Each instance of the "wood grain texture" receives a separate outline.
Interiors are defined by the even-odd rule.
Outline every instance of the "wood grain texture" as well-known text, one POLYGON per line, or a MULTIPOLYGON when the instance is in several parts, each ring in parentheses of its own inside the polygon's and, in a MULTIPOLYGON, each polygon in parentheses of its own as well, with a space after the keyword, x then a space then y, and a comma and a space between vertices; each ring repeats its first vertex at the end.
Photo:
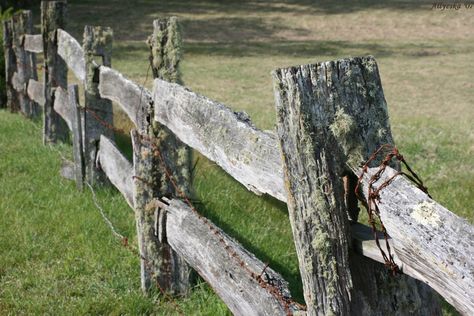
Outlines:
POLYGON ((14 74, 17 70, 16 57, 13 48, 12 19, 3 21, 3 41, 5 69, 5 85, 7 100, 6 107, 12 112, 17 112, 20 108, 17 93, 12 84, 12 79, 14 74))
POLYGON ((67 66, 57 52, 56 32, 60 28, 64 29, 66 24, 66 16, 67 4, 63 1, 41 1, 41 25, 43 41, 44 67, 44 73, 43 77, 44 83, 44 93, 45 101, 43 109, 44 114, 43 117, 43 142, 46 144, 61 141, 65 142, 68 138, 68 127, 66 123, 54 109, 54 90, 57 86, 67 91, 67 66))
POLYGON ((58 49, 58 53, 62 58, 67 65, 72 71, 78 80, 84 83, 86 76, 86 70, 84 52, 81 46, 75 38, 62 29, 58 29, 57 32, 58 49))
POLYGON ((133 169, 132 165, 123 155, 112 140, 102 135, 100 139, 100 147, 98 155, 98 159, 101 168, 107 176, 111 183, 122 193, 130 207, 134 208, 133 201, 133 182, 132 178, 133 174, 133 169))
POLYGON ((79 190, 82 190, 84 186, 85 171, 83 151, 83 140, 82 123, 84 115, 83 108, 80 107, 79 102, 79 90, 78 85, 68 85, 68 103, 70 108, 71 114, 71 122, 72 138, 73 146, 74 166, 76 185, 79 190))
POLYGON ((97 183, 102 183, 106 182, 106 177, 96 166, 97 153, 99 148, 99 142, 101 135, 105 135, 110 139, 114 139, 114 132, 108 127, 113 126, 113 116, 112 101, 101 98, 98 87, 99 71, 100 66, 96 63, 95 58, 99 57, 104 65, 110 67, 112 50, 113 32, 111 28, 98 26, 85 26, 83 48, 84 53, 86 74, 84 83, 85 97, 84 150, 85 168, 86 181, 93 185, 97 183))
POLYGON ((44 90, 44 85, 38 81, 33 79, 30 79, 28 83, 27 90, 28 97, 33 100, 38 104, 43 107, 45 103, 44 90))
POLYGON ((68 91, 67 91, 60 87, 55 88, 54 99, 54 111, 62 117, 62 118, 66 123, 70 131, 71 129, 72 131, 72 124, 73 110, 70 105, 69 100, 68 91))
POLYGON ((128 116, 140 132, 144 133, 149 125, 149 112, 152 106, 153 101, 150 91, 124 77, 122 74, 115 70, 105 66, 101 66, 99 70, 100 71, 99 84, 99 91, 102 98, 106 98, 117 103, 128 116))
POLYGON ((259 194, 266 193, 273 196, 282 201, 286 201, 286 192, 284 187, 282 166, 277 137, 274 133, 260 130, 253 125, 246 113, 237 113, 225 106, 193 92, 182 86, 161 80, 155 78, 153 93, 156 108, 154 115, 155 120, 166 126, 182 141, 198 151, 209 159, 215 162, 234 178, 254 193, 259 194))
POLYGON ((42 53, 43 51, 43 44, 42 35, 40 34, 25 34, 24 37, 24 49, 29 52, 36 53, 42 53))
MULTIPOLYGON (((379 207, 381 216, 387 229, 391 236, 399 259, 403 263, 404 271, 409 269, 409 273, 416 275, 439 293, 463 315, 474 315, 474 227, 465 220, 457 216, 429 197, 415 186, 403 176, 399 176, 386 188, 381 191, 379 207)), ((395 174, 396 170, 388 167, 381 179, 373 185, 376 187, 395 174)), ((364 195, 367 188, 366 184, 370 176, 376 172, 377 168, 372 168, 364 178, 364 195)))
MULTIPOLYGON (((291 305, 286 308, 284 303, 262 286, 249 274, 249 270, 259 276, 265 267, 264 263, 259 260, 237 242, 208 220, 192 211, 190 207, 181 200, 173 199, 166 208, 166 222, 167 240, 171 247, 189 263, 211 286, 219 297, 225 302, 234 315, 287 315, 288 311, 297 312, 297 308, 291 305), (226 246, 237 254, 245 263, 245 269, 225 248, 226 246)), ((283 297, 290 298, 287 282, 277 273, 268 267, 262 276, 266 280, 274 283, 283 297)))
MULTIPOLYGON (((152 101, 139 99, 135 105, 141 118, 137 123, 140 131, 147 141, 140 141, 140 146, 134 146, 138 151, 133 154, 142 158, 133 160, 135 171, 141 174, 140 179, 147 173, 147 183, 141 181, 135 182, 135 199, 142 204, 134 206, 138 217, 143 225, 137 226, 138 238, 144 242, 142 249, 147 249, 143 254, 143 262, 149 262, 151 266, 142 265, 142 289, 147 292, 153 284, 158 282, 160 289, 176 295, 186 294, 190 291, 191 275, 192 271, 183 258, 176 254, 166 242, 166 233, 157 234, 157 232, 166 232, 163 221, 155 220, 155 226, 153 231, 148 228, 150 217, 149 211, 142 205, 147 205, 156 198, 164 196, 175 197, 185 194, 189 197, 191 184, 191 149, 185 145, 167 128, 152 120, 153 113, 156 109, 152 101), (142 156, 147 152, 151 152, 151 158, 142 156), (150 235, 154 230, 155 236, 150 235)), ((179 29, 175 18, 166 18, 154 21, 154 33, 149 37, 151 69, 154 75, 169 81, 179 80, 179 68, 181 39, 179 29)), ((137 92, 136 86, 130 90, 137 92)), ((138 142, 137 136, 133 138, 138 142)))
POLYGON ((148 292, 155 282, 158 282, 161 288, 171 294, 185 294, 189 291, 189 287, 191 271, 183 259, 176 254, 166 242, 159 238, 158 230, 163 230, 163 226, 155 229, 157 208, 154 201, 161 196, 172 196, 172 191, 168 186, 164 187, 166 175, 162 173, 162 169, 157 168, 159 164, 154 144, 149 141, 144 139, 137 131, 133 130, 132 132, 134 180, 133 190, 134 206, 137 228, 137 232, 141 261, 141 284, 143 292, 148 292))
MULTIPOLYGON (((400 278, 391 283, 391 289, 378 282, 386 272, 382 265, 372 268, 372 274, 365 278, 353 278, 354 272, 359 273, 363 266, 357 266, 349 253, 350 237, 348 217, 355 219, 356 213, 349 214, 350 207, 357 206, 347 195, 344 189, 353 186, 343 180, 348 174, 353 177, 352 168, 358 168, 381 144, 393 144, 386 105, 375 60, 369 56, 280 69, 274 72, 275 94, 277 113, 277 128, 283 153, 285 175, 287 180, 288 202, 289 211, 309 314, 320 315, 334 312, 341 315, 374 313, 406 315, 439 313, 439 308, 432 296, 429 289, 408 280, 400 278), (433 305, 414 299, 418 297, 423 297, 433 305), (369 291, 376 294, 377 300, 365 294, 369 291)), ((354 195, 354 190, 348 192, 354 195)))
POLYGON ((33 21, 32 12, 28 10, 24 10, 14 14, 12 18, 12 37, 13 49, 15 53, 17 65, 14 86, 16 90, 21 112, 26 116, 32 118, 39 116, 41 112, 39 105, 30 99, 27 94, 27 84, 30 78, 31 79, 37 80, 36 58, 35 54, 28 52, 24 49, 24 36, 27 34, 31 34, 33 29, 33 21))

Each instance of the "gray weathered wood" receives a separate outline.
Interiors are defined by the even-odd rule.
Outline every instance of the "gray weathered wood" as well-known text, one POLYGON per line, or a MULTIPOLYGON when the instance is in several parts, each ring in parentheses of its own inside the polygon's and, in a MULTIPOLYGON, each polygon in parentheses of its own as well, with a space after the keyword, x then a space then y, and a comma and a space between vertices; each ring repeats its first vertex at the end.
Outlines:
POLYGON ((275 76, 277 116, 277 129, 281 144, 288 197, 287 204, 303 283, 304 295, 309 315, 351 315, 351 294, 353 287, 349 261, 349 227, 344 200, 344 190, 342 184, 343 171, 337 158, 335 145, 324 125, 320 128, 317 124, 319 117, 314 120, 313 115, 326 116, 326 108, 313 110, 314 104, 319 104, 316 95, 331 97, 319 88, 320 77, 315 74, 310 77, 309 69, 300 71, 283 69, 277 71, 275 76))
POLYGON ((271 293, 271 289, 265 289, 255 278, 261 274, 265 282, 273 280, 278 294, 285 298, 290 298, 290 293, 287 286, 287 282, 277 273, 268 267, 263 275, 262 273, 266 265, 245 249, 237 242, 208 220, 194 212, 190 207, 181 200, 173 199, 168 206, 164 206, 165 210, 159 208, 160 213, 166 211, 165 216, 167 236, 167 241, 176 252, 180 255, 204 278, 227 305, 234 315, 287 315, 291 312, 297 312, 298 308, 292 304, 285 306, 285 301, 271 293), (240 259, 246 264, 241 267, 240 259), (231 256, 235 253, 235 257, 231 256))
POLYGON ((24 49, 24 36, 27 34, 31 34, 33 30, 33 20, 31 11, 24 10, 14 14, 12 18, 12 37, 13 49, 15 53, 17 66, 15 81, 15 87, 18 93, 18 99, 22 113, 28 117, 37 117, 40 113, 40 109, 38 105, 27 96, 27 84, 30 79, 38 80, 35 54, 28 52, 24 49))
MULTIPOLYGON (((138 133, 133 137, 134 147, 134 167, 136 179, 144 179, 135 182, 135 211, 137 215, 137 227, 138 239, 142 241, 142 290, 147 291, 154 282, 158 282, 162 290, 175 294, 185 294, 190 290, 191 270, 185 260, 175 253, 166 242, 166 238, 158 238, 152 235, 154 231, 166 231, 163 221, 155 220, 150 213, 146 206, 154 199, 162 196, 175 197, 184 195, 189 196, 191 184, 191 149, 185 145, 167 128, 156 122, 152 122, 153 113, 156 109, 150 101, 139 98, 134 106, 138 109, 137 113, 142 117, 137 123, 142 135, 138 133)), ((151 53, 150 60, 154 76, 169 81, 179 81, 179 68, 181 38, 176 18, 154 20, 154 31, 149 40, 151 53)), ((132 87, 126 92, 136 92, 136 87, 132 87)))
POLYGON ((82 120, 83 116, 84 117, 82 109, 79 104, 79 92, 78 85, 69 85, 67 95, 68 93, 68 103, 70 108, 71 116, 71 128, 73 139, 74 170, 76 183, 78 189, 82 191, 84 184, 84 180, 85 172, 84 168, 83 145, 82 120))
POLYGON ((76 77, 78 79, 82 82, 84 82, 86 77, 86 70, 84 53, 83 49, 77 40, 65 31, 62 29, 58 29, 57 32, 58 49, 58 53, 72 71, 76 77))
POLYGON ((216 163, 248 189, 258 194, 266 193, 286 202, 286 192, 284 187, 282 167, 277 137, 273 132, 262 131, 256 128, 245 113, 236 113, 225 106, 193 92, 177 84, 155 79, 153 93, 155 104, 155 120, 166 126, 185 143, 216 163))
POLYGON ((38 104, 43 107, 45 102, 44 91, 44 85, 36 80, 32 79, 30 79, 28 83, 27 90, 28 97, 33 100, 38 104))
POLYGON ((132 133, 134 177, 133 195, 138 239, 141 261, 141 283, 143 291, 147 292, 152 286, 154 282, 158 282, 161 288, 166 291, 173 294, 186 294, 189 289, 189 281, 191 272, 185 261, 174 252, 167 243, 160 241, 155 229, 154 201, 162 194, 165 196, 171 196, 173 192, 171 188, 162 186, 166 183, 166 176, 161 169, 155 168, 159 164, 157 156, 156 145, 149 140, 147 136, 142 136, 135 129, 132 133))
POLYGON ((40 34, 25 34, 24 37, 24 49, 29 52, 38 53, 42 53, 43 51, 43 42, 42 35, 40 34))
POLYGON ((75 180, 75 175, 74 162, 73 162, 69 160, 62 160, 62 163, 60 171, 60 175, 64 178, 70 180, 75 180))
POLYGON ((105 136, 101 136, 100 141, 100 146, 98 158, 101 168, 105 173, 110 181, 122 194, 125 198, 128 204, 133 208, 133 182, 132 178, 133 174, 133 169, 132 165, 123 155, 113 142, 105 136))
POLYGON ((144 133, 148 127, 147 117, 149 117, 149 113, 143 111, 146 109, 150 109, 153 101, 149 90, 131 81, 115 70, 104 66, 100 66, 99 91, 102 98, 106 98, 119 104, 140 132, 144 133))
MULTIPOLYGON (((381 216, 388 231, 392 238, 399 260, 406 263, 403 268, 408 267, 411 273, 416 275, 439 293, 463 315, 474 315, 474 228, 465 220, 457 216, 430 198, 404 177, 399 176, 385 189, 381 190, 379 207, 381 216)), ((396 171, 389 166, 379 181, 373 185, 376 187, 394 175, 396 171)), ((364 178, 365 185, 369 181, 369 177, 376 172, 378 168, 371 168, 364 178)), ((363 191, 366 196, 368 186, 364 185, 363 191)))
POLYGON ((66 123, 69 129, 72 130, 72 124, 73 110, 74 110, 70 105, 69 97, 67 91, 60 87, 55 88, 54 99, 54 108, 55 112, 59 114, 66 123))
POLYGON ((12 78, 17 69, 16 58, 15 53, 13 49, 12 26, 12 19, 3 21, 3 41, 5 69, 5 76, 6 94, 7 100, 6 107, 11 111, 16 113, 19 109, 19 104, 17 96, 17 93, 12 84, 12 78))
POLYGON ((111 60, 113 33, 111 28, 98 26, 85 26, 83 48, 85 61, 86 73, 84 86, 85 90, 85 110, 84 143, 85 175, 87 181, 92 184, 99 183, 106 181, 106 177, 96 166, 97 153, 99 148, 100 135, 104 135, 111 139, 114 137, 114 131, 109 127, 113 126, 113 118, 112 101, 101 98, 98 88, 99 66, 94 59, 99 58, 103 65, 111 67, 111 60))
POLYGON ((65 90, 67 89, 67 67, 63 60, 58 56, 57 49, 56 33, 59 28, 65 29, 66 20, 66 9, 67 5, 65 1, 41 1, 41 10, 44 62, 44 93, 45 101, 43 111, 44 124, 43 139, 44 143, 55 143, 59 141, 64 141, 68 139, 68 127, 66 123, 54 109, 54 88, 59 87, 65 90))
POLYGON ((26 85, 25 84, 23 81, 23 80, 18 73, 19 72, 15 72, 12 77, 11 80, 11 84, 13 88, 16 92, 20 92, 24 91, 26 85))
POLYGON ((350 240, 347 199, 344 189, 343 177, 352 172, 351 167, 358 168, 381 144, 393 144, 386 105, 375 60, 371 56, 281 69, 274 72, 275 99, 277 110, 277 127, 284 159, 284 166, 288 195, 288 207, 302 276, 304 292, 309 314, 320 315, 334 312, 343 315, 365 313, 369 310, 379 311, 385 314, 439 314, 439 307, 435 303, 428 307, 424 301, 412 305, 413 297, 423 296, 434 302, 427 288, 418 287, 401 279, 396 280, 397 286, 391 290, 378 286, 376 280, 386 273, 382 266, 366 279, 353 278, 351 271, 361 268, 350 264, 349 250, 350 240), (377 294, 378 300, 365 296, 368 290, 377 294))

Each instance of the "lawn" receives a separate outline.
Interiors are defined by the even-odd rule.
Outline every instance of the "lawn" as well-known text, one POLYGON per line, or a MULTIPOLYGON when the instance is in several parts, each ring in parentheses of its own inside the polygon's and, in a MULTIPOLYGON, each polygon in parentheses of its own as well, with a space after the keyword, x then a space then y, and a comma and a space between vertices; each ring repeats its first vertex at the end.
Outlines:
MULTIPOLYGON (((350 4, 344 2, 276 1, 95 1, 69 1, 69 32, 80 41, 85 24, 112 26, 115 34, 112 66, 135 81, 150 87, 153 80, 146 78, 148 53, 145 41, 152 30, 152 20, 161 16, 175 15, 180 17, 184 32, 184 59, 181 65, 185 85, 236 110, 247 112, 258 127, 273 130, 275 121, 273 93, 270 71, 280 67, 371 54, 378 62, 396 144, 417 173, 424 179, 433 197, 452 211, 474 223, 474 127, 474 82, 471 77, 474 70, 474 9, 432 10, 432 2, 391 1, 360 1, 350 4)), ((185 314, 219 315, 228 313, 226 307, 205 283, 199 282, 190 297, 178 300, 179 309, 155 292, 145 298, 139 290, 139 260, 115 239, 102 219, 89 191, 78 192, 73 184, 59 177, 61 155, 71 155, 68 145, 53 149, 41 145, 41 124, 1 110, 0 120, 0 314, 174 314, 181 311, 185 314)), ((199 210, 290 281, 292 294, 301 302, 302 292, 286 206, 270 197, 256 197, 203 157, 198 156, 194 187, 199 210)), ((129 238, 131 245, 136 244, 133 214, 121 196, 113 188, 98 190, 98 202, 120 232, 129 238)), ((117 112, 115 125, 126 128, 131 126, 124 114, 117 112)), ((39 6, 32 8, 38 24, 39 6)), ((447 315, 453 311, 446 306, 447 315)))

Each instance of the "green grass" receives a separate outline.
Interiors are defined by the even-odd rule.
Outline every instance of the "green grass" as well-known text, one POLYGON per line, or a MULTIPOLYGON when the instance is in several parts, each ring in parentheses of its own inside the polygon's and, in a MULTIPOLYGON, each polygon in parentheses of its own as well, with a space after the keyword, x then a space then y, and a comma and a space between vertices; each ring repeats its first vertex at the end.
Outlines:
MULTIPOLYGON (((192 89, 224 103, 236 110, 248 112, 258 127, 271 130, 275 122, 273 94, 270 72, 275 68, 372 53, 378 61, 396 143, 410 164, 425 181, 433 197, 454 212, 474 223, 474 170, 473 166, 474 142, 474 86, 472 81, 474 44, 474 11, 443 12, 431 11, 431 2, 396 1, 324 2, 317 4, 307 1, 221 1, 102 1, 70 1, 69 32, 80 40, 85 23, 112 26, 115 32, 113 67, 137 82, 150 86, 152 79, 145 79, 148 52, 144 41, 152 29, 152 20, 159 16, 178 15, 184 25, 184 58, 182 69, 184 82, 192 89)), ((9 314, 172 314, 177 312, 156 293, 146 298, 139 291, 139 260, 114 239, 94 205, 89 191, 78 192, 73 184, 59 177, 60 154, 41 144, 40 125, 3 111, 0 117, 0 313, 9 314)), ((302 289, 285 205, 269 197, 256 197, 203 157, 199 157, 196 171, 195 188, 199 210, 287 279, 296 298, 302 301, 302 289)), ((131 211, 117 191, 105 188, 98 190, 99 202, 120 231, 136 244, 134 220, 131 211)), ((202 281, 190 297, 178 301, 185 314, 215 315, 228 313, 224 305, 202 281)), ((115 124, 128 129, 131 125, 123 113, 117 112, 115 124)), ((121 136, 119 144, 124 148, 128 146, 128 139, 121 136)), ((65 155, 70 155, 68 145, 59 148, 65 155)), ((39 9, 34 7, 35 18, 39 21, 39 9)), ((446 314, 455 312, 446 307, 446 314)))

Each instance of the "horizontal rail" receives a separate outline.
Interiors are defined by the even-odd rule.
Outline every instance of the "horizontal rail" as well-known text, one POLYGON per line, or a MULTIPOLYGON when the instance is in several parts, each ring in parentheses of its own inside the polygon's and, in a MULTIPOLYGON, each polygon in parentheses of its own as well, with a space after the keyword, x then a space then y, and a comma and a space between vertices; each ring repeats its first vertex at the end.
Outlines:
POLYGON ((102 135, 100 139, 98 158, 101 168, 107 176, 110 181, 122 194, 131 208, 133 208, 133 185, 132 178, 133 170, 132 165, 122 154, 112 141, 103 135, 102 135))
POLYGON ((25 34, 24 37, 23 42, 23 46, 25 50, 30 52, 37 53, 42 53, 43 51, 43 39, 41 34, 37 34, 33 35, 29 34, 25 34))
MULTIPOLYGON (((398 175, 387 188, 381 189, 379 208, 381 217, 387 230, 392 238, 399 260, 410 270, 412 275, 428 284, 464 315, 474 315, 474 227, 435 201, 404 177, 398 175)), ((374 184, 375 187, 385 182, 397 173, 394 169, 387 167, 379 181, 374 184)), ((371 176, 379 169, 373 168, 364 176, 363 187, 366 188, 371 176)), ((367 195, 365 188, 363 192, 367 195)))
POLYGON ((139 130, 142 131, 145 125, 144 121, 148 113, 143 113, 144 108, 152 103, 152 97, 150 91, 126 78, 122 74, 117 71, 101 65, 100 69, 99 86, 99 91, 102 98, 106 98, 119 104, 124 111, 139 130))
POLYGON ((61 87, 57 87, 55 91, 54 98, 54 105, 53 107, 56 112, 62 117, 67 124, 70 130, 72 130, 72 124, 73 112, 72 114, 73 109, 69 103, 69 99, 68 92, 62 88, 61 87))
POLYGON ((287 194, 284 186, 282 165, 278 140, 275 133, 257 129, 246 114, 234 112, 225 106, 193 92, 179 85, 156 79, 153 92, 155 113, 155 120, 166 126, 185 143, 216 163, 238 181, 250 190, 257 194, 267 193, 282 201, 286 201, 287 194))
POLYGON ((57 29, 58 53, 72 71, 78 80, 84 83, 86 74, 85 65, 85 61, 84 52, 81 46, 78 41, 65 31, 61 29, 57 29))
POLYGON ((235 315, 287 315, 289 311, 295 312, 299 309, 292 304, 288 304, 280 298, 290 298, 290 293, 288 289, 288 283, 276 272, 269 268, 262 262, 219 228, 208 220, 198 215, 186 204, 180 200, 171 200, 168 206, 163 205, 166 211, 166 238, 171 247, 181 256, 206 280, 235 315), (263 281, 258 283, 257 279, 260 274, 263 281), (271 283, 276 285, 273 287, 264 287, 271 283), (276 295, 272 294, 272 290, 277 291, 276 295))
POLYGON ((33 79, 30 79, 28 83, 27 92, 28 95, 30 99, 34 101, 41 106, 44 106, 45 102, 44 91, 44 85, 41 83, 33 79))

